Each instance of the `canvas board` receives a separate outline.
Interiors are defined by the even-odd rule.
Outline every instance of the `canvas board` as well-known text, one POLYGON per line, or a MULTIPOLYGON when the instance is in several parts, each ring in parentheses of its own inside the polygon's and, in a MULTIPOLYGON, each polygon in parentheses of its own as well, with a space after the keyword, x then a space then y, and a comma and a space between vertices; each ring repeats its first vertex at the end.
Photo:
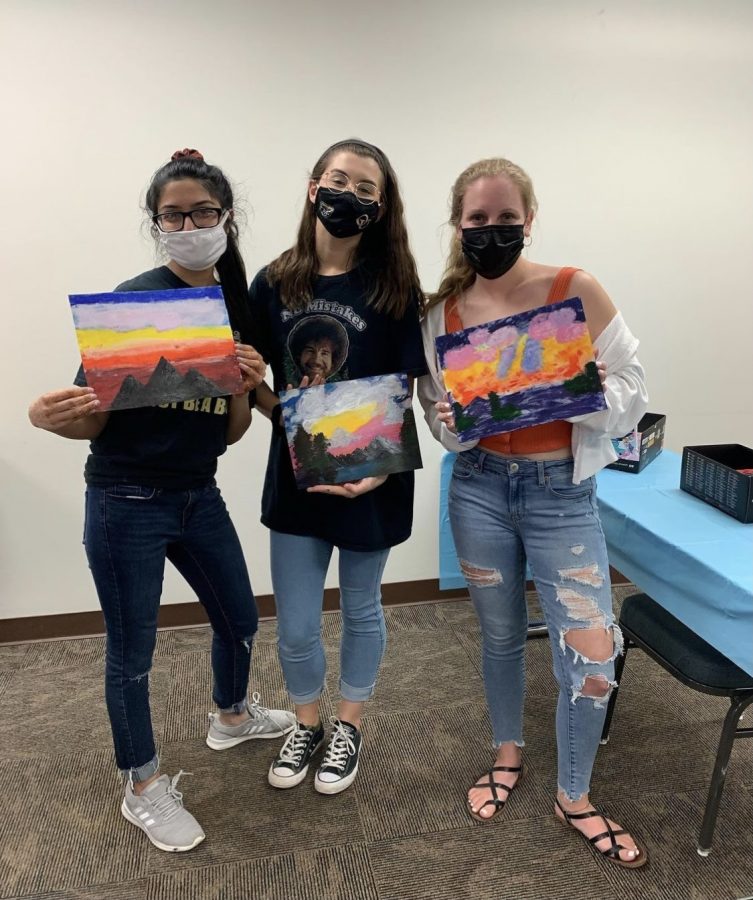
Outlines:
POLYGON ((420 468, 422 464, 407 377, 403 374, 391 374, 323 384, 302 389, 293 389, 281 393, 282 415, 295 477, 299 489, 322 484, 340 484, 371 476, 387 475, 420 468))
POLYGON ((439 336, 435 340, 439 367, 442 371, 455 417, 455 424, 459 439, 465 441, 547 423, 605 409, 606 405, 583 308, 580 298, 570 299, 457 332, 439 336))
POLYGON ((82 362, 88 385, 93 388, 100 401, 102 411, 134 408, 238 393, 242 382, 227 311, 220 286, 157 291, 117 292, 69 296, 82 362))

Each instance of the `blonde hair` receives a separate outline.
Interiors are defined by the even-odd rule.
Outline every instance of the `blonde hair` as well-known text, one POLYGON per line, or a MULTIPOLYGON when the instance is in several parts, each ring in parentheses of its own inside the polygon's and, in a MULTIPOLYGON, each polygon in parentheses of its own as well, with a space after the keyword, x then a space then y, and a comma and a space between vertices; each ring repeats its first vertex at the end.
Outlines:
POLYGON ((476 276, 475 272, 464 256, 460 240, 457 235, 457 227, 461 220, 465 194, 470 184, 482 177, 506 176, 519 188, 526 216, 537 211, 538 206, 531 179, 521 167, 504 158, 487 158, 472 164, 465 169, 456 180, 451 190, 449 223, 453 228, 449 255, 439 288, 434 294, 429 295, 427 308, 436 305, 451 296, 457 296, 470 287, 476 276))

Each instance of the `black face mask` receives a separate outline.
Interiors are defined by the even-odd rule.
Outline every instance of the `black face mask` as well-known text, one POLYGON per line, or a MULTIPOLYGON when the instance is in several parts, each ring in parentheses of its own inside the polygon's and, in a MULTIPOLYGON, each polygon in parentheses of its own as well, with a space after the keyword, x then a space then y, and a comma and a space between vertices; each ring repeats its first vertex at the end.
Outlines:
POLYGON ((517 262, 524 245, 524 225, 491 225, 462 229, 461 245, 464 255, 477 274, 486 279, 496 279, 506 273, 517 262))
POLYGON ((356 198, 355 194, 349 191, 339 192, 319 186, 316 196, 315 203, 316 216, 330 234, 338 238, 347 238, 361 233, 377 219, 379 211, 379 205, 377 201, 363 203, 356 198))

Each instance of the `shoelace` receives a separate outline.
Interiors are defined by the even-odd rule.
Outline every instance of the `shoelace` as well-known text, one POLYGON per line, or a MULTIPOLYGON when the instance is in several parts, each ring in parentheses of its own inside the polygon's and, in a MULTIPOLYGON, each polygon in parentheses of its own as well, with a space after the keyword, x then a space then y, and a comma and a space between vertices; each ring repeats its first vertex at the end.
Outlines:
POLYGON ((183 807, 183 793, 177 789, 177 783, 183 775, 192 775, 192 773, 181 770, 171 778, 170 784, 165 794, 153 801, 153 805, 156 811, 162 815, 165 821, 171 820, 183 807))
POLYGON ((304 729, 296 728, 288 737, 285 741, 280 750, 279 755, 279 760, 298 766, 307 745, 310 739, 311 729, 304 729))
POLYGON ((345 727, 340 720, 332 718, 331 721, 333 728, 331 739, 322 763, 322 767, 332 767, 340 770, 344 769, 347 762, 348 757, 356 755, 356 748, 349 732, 345 727))
POLYGON ((260 694, 257 692, 253 692, 251 697, 252 703, 247 706, 249 713, 253 719, 260 718, 269 718, 269 709, 260 704, 260 694))

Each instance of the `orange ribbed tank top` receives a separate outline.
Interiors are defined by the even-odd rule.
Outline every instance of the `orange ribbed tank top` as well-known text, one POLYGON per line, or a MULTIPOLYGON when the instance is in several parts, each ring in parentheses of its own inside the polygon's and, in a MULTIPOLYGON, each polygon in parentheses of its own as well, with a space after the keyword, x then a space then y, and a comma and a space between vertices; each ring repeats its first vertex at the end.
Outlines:
MULTIPOLYGON (((572 424, 562 420, 525 428, 484 438, 479 441, 479 446, 492 451, 506 455, 522 456, 533 453, 549 452, 571 446, 572 424)), ((569 287, 573 276, 580 269, 573 267, 564 267, 559 270, 552 283, 546 303, 548 305, 567 299, 569 287)), ((450 298, 445 305, 445 333, 458 331, 464 328, 457 310, 457 298, 450 298)))

